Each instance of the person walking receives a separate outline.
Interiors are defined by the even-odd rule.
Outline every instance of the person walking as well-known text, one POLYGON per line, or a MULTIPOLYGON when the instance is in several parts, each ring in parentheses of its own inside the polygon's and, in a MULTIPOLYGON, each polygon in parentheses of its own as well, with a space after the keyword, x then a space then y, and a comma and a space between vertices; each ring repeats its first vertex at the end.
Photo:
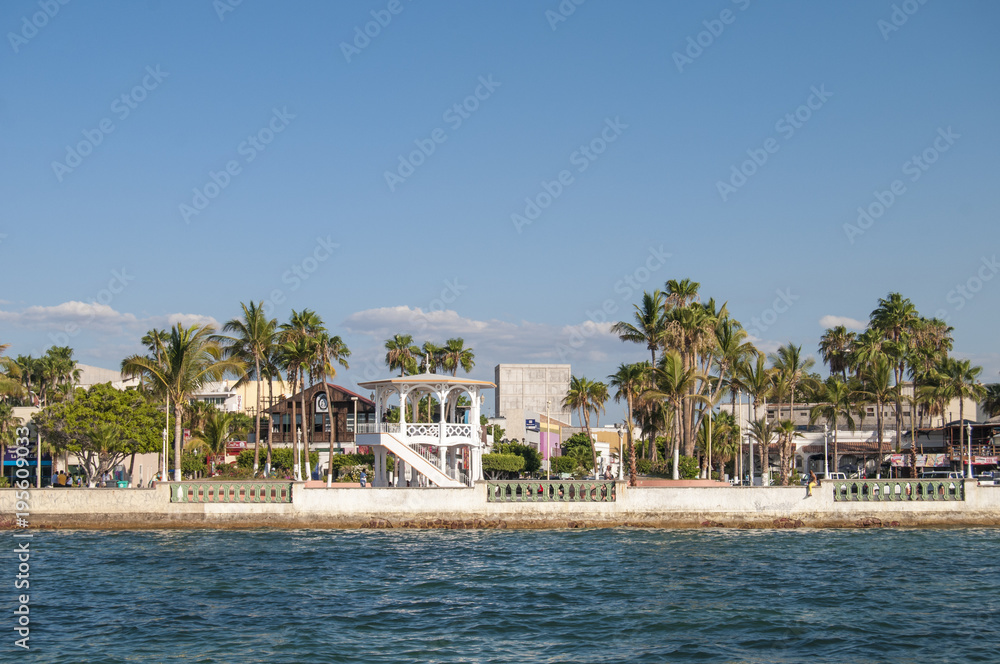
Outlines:
POLYGON ((367 479, 366 471, 362 470, 360 476, 360 485, 362 488, 366 487, 367 479))

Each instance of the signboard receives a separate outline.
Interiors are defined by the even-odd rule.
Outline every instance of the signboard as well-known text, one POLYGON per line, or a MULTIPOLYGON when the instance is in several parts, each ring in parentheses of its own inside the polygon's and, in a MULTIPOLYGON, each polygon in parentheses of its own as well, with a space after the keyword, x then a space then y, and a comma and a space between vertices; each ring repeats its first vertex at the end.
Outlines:
MULTIPOLYGON (((16 465, 16 460, 20 457, 15 453, 18 448, 10 447, 6 447, 3 456, 3 466, 12 466, 16 465)), ((37 459, 37 447, 33 444, 31 444, 26 458, 30 467, 36 465, 37 459)), ((52 462, 52 458, 50 453, 44 453, 42 457, 42 466, 50 466, 52 462)))
POLYGON ((315 413, 324 413, 328 412, 329 408, 329 404, 325 393, 319 393, 315 400, 315 413))
POLYGON ((247 441, 231 441, 226 444, 226 453, 229 455, 238 455, 244 450, 248 449, 248 445, 247 441))
POLYGON ((539 422, 534 419, 525 419, 525 429, 528 431, 538 432, 540 429, 539 422))
MULTIPOLYGON (((919 467, 944 467, 946 468, 950 466, 950 460, 947 454, 916 454, 916 465, 919 467)), ((911 458, 909 454, 894 454, 889 457, 892 467, 910 467, 911 458)))

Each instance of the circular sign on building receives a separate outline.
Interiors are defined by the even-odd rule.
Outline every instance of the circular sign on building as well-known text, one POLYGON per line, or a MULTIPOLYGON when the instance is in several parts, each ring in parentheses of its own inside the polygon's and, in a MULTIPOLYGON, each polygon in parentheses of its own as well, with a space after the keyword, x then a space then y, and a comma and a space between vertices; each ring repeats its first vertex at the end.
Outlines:
POLYGON ((320 393, 316 398, 315 407, 315 412, 328 412, 329 408, 329 404, 326 396, 324 393, 320 393))

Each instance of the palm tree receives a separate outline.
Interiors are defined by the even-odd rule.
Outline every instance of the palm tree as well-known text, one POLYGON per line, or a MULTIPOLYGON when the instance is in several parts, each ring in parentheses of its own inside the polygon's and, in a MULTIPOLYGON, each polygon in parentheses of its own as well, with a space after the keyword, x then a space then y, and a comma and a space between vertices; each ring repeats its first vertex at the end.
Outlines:
POLYGON ((864 400, 875 403, 876 409, 877 437, 879 456, 876 477, 880 479, 881 465, 885 452, 883 448, 884 436, 884 419, 883 408, 884 404, 891 401, 896 393, 892 383, 892 372, 888 358, 882 355, 875 357, 874 361, 863 368, 861 385, 857 391, 857 395, 864 400))
POLYGON ((648 388, 651 371, 651 365, 645 362, 629 364, 621 364, 616 372, 608 377, 610 387, 616 388, 615 402, 619 403, 624 396, 626 403, 628 428, 627 426, 630 486, 636 486, 636 463, 635 450, 632 430, 634 425, 633 403, 639 393, 648 388))
POLYGON ((421 355, 421 350, 414 343, 411 335, 397 334, 385 342, 386 356, 385 360, 390 370, 399 369, 401 377, 406 373, 414 373, 417 367, 416 356, 421 355))
POLYGON ((236 360, 225 358, 223 348, 214 338, 215 329, 211 325, 186 327, 179 323, 172 328, 159 356, 147 356, 133 355, 122 360, 121 370, 124 377, 140 377, 159 391, 167 395, 173 401, 175 414, 174 467, 175 482, 181 480, 181 454, 183 443, 182 421, 186 406, 193 393, 209 382, 220 380, 227 371, 234 372, 242 371, 242 364, 236 360))
POLYGON ((787 387, 787 393, 789 397, 789 419, 794 422, 794 413, 795 391, 799 384, 810 382, 808 371, 814 364, 813 358, 809 357, 802 358, 801 346, 796 346, 790 342, 778 348, 777 353, 770 356, 773 366, 777 373, 778 380, 783 382, 787 387))
POLYGON ((1000 384, 994 383, 992 384, 984 385, 984 395, 982 398, 982 407, 989 417, 995 417, 1000 415, 1000 384))
POLYGON ((890 293, 887 298, 879 298, 878 307, 870 313, 870 326, 878 330, 888 341, 888 350, 893 362, 895 393, 895 423, 897 444, 901 439, 902 421, 902 397, 901 390, 908 357, 912 346, 912 337, 916 327, 920 325, 920 318, 915 307, 909 299, 903 297, 898 293, 890 293))
POLYGON ((820 417, 825 418, 832 428, 834 433, 833 450, 833 469, 835 473, 838 468, 838 424, 842 420, 850 429, 854 429, 856 423, 852 415, 853 401, 853 389, 839 377, 830 375, 817 392, 817 399, 819 403, 810 410, 810 421, 814 422, 820 417))
POLYGON ((653 372, 653 387, 646 392, 647 398, 654 398, 666 400, 671 403, 677 436, 673 450, 673 479, 679 479, 680 429, 678 421, 686 401, 705 400, 703 396, 692 393, 691 387, 704 377, 694 368, 687 368, 681 355, 677 350, 671 350, 663 354, 658 365, 653 372))
MULTIPOLYGON (((765 416, 750 423, 749 430, 749 434, 758 444, 759 455, 760 459, 759 464, 761 469, 762 485, 767 486, 770 484, 770 468, 769 457, 770 445, 775 434, 775 429, 765 416)), ((751 484, 753 479, 751 476, 751 484)))
POLYGON ((982 384, 978 382, 978 378, 982 371, 982 367, 972 367, 970 360, 961 360, 953 358, 946 358, 939 367, 937 390, 942 397, 959 400, 960 458, 964 454, 965 446, 964 438, 965 430, 964 405, 966 398, 977 402, 981 401, 986 395, 986 390, 982 384))
MULTIPOLYGON (((336 376, 336 368, 333 364, 339 364, 346 369, 350 369, 347 359, 351 354, 351 352, 339 335, 331 336, 324 330, 315 336, 314 373, 320 377, 328 406, 328 417, 330 417, 330 434, 327 485, 331 486, 333 477, 333 450, 332 446, 336 425, 332 418, 333 410, 330 389, 326 378, 336 376)), ((358 430, 357 421, 354 425, 355 437, 358 430)))
POLYGON ((442 355, 443 348, 430 341, 425 341, 419 350, 420 360, 418 370, 421 373, 436 373, 437 368, 442 365, 442 355))
POLYGON ((441 365, 444 369, 452 371, 452 376, 456 376, 459 366, 468 374, 474 366, 474 353, 472 348, 465 347, 463 338, 459 337, 458 338, 448 339, 440 350, 441 354, 441 365))
POLYGON ((260 455, 261 397, 260 382, 262 378, 262 365, 276 342, 277 334, 277 320, 266 316, 263 303, 250 302, 249 306, 241 302, 242 317, 229 320, 223 325, 223 331, 234 335, 217 338, 226 345, 226 357, 239 360, 250 368, 239 380, 237 384, 252 380, 256 381, 255 412, 255 436, 253 474, 258 472, 260 455))
POLYGON ((595 479, 599 476, 596 452, 591 431, 590 420, 590 413, 594 411, 595 414, 604 410, 604 404, 608 397, 606 384, 599 382, 591 381, 585 377, 572 376, 569 389, 563 402, 563 406, 572 410, 577 410, 584 422, 588 437, 591 443, 592 457, 595 479))
POLYGON ((851 347, 857 335, 853 332, 849 332, 845 326, 837 326, 826 330, 819 343, 819 349, 822 360, 828 365, 831 374, 840 373, 843 381, 847 382, 847 371, 850 366, 851 347))
POLYGON ((803 436, 796 429, 794 422, 790 420, 781 420, 777 425, 776 430, 778 434, 780 467, 779 476, 780 485, 787 486, 789 483, 789 478, 791 467, 791 445, 793 438, 803 436))
POLYGON ((665 327, 664 312, 664 294, 659 290, 654 290, 652 294, 644 291, 641 305, 635 305, 634 324, 623 321, 615 323, 611 328, 611 332, 618 335, 623 342, 644 343, 651 354, 651 366, 656 366, 656 350, 660 347, 665 327))
POLYGON ((11 358, 4 355, 10 344, 0 344, 0 397, 5 399, 15 397, 21 397, 24 393, 21 383, 21 378, 22 374, 21 369, 17 362, 11 358))
MULTIPOLYGON (((302 412, 302 442, 305 454, 305 463, 306 479, 311 478, 311 471, 309 435, 313 424, 308 421, 308 412, 305 399, 306 377, 314 363, 316 334, 326 331, 323 322, 317 313, 309 309, 304 309, 299 312, 291 311, 289 322, 280 326, 285 345, 286 359, 293 359, 300 375, 299 384, 301 388, 299 393, 302 412)), ((296 477, 301 480, 301 471, 300 448, 296 445, 293 453, 296 477)))
POLYGON ((235 418, 233 413, 213 409, 214 411, 207 419, 203 428, 197 437, 213 454, 225 454, 226 446, 232 436, 235 418))

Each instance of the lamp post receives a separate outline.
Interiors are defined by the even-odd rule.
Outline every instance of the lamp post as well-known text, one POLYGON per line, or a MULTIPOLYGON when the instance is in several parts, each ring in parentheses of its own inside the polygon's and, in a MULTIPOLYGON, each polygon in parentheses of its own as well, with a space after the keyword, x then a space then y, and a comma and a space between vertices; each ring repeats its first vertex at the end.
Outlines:
POLYGON ((747 440, 748 446, 749 466, 748 464, 749 472, 749 486, 753 486, 754 474, 753 442, 753 438, 749 435, 748 431, 747 440))
POLYGON ((297 426, 296 431, 296 440, 295 453, 293 456, 294 471, 293 476, 297 482, 302 479, 301 472, 301 438, 302 430, 301 426, 297 426))
POLYGON ((973 472, 973 462, 971 448, 972 430, 972 426, 971 421, 967 426, 968 437, 967 444, 968 455, 967 476, 970 479, 974 477, 973 472))
POLYGON ((164 427, 163 432, 162 458, 163 458, 162 464, 162 468, 161 481, 167 481, 167 445, 168 429, 164 427))
POLYGON ((828 450, 828 425, 824 423, 824 479, 829 479, 828 450))
POLYGON ((619 440, 618 459, 618 480, 623 481, 623 462, 624 458, 623 449, 623 435, 625 427, 625 423, 616 423, 615 427, 618 433, 619 440))
POLYGON ((551 478, 551 455, 549 450, 551 442, 551 425, 550 414, 551 400, 547 400, 546 403, 545 444, 546 478, 548 482, 551 478))

